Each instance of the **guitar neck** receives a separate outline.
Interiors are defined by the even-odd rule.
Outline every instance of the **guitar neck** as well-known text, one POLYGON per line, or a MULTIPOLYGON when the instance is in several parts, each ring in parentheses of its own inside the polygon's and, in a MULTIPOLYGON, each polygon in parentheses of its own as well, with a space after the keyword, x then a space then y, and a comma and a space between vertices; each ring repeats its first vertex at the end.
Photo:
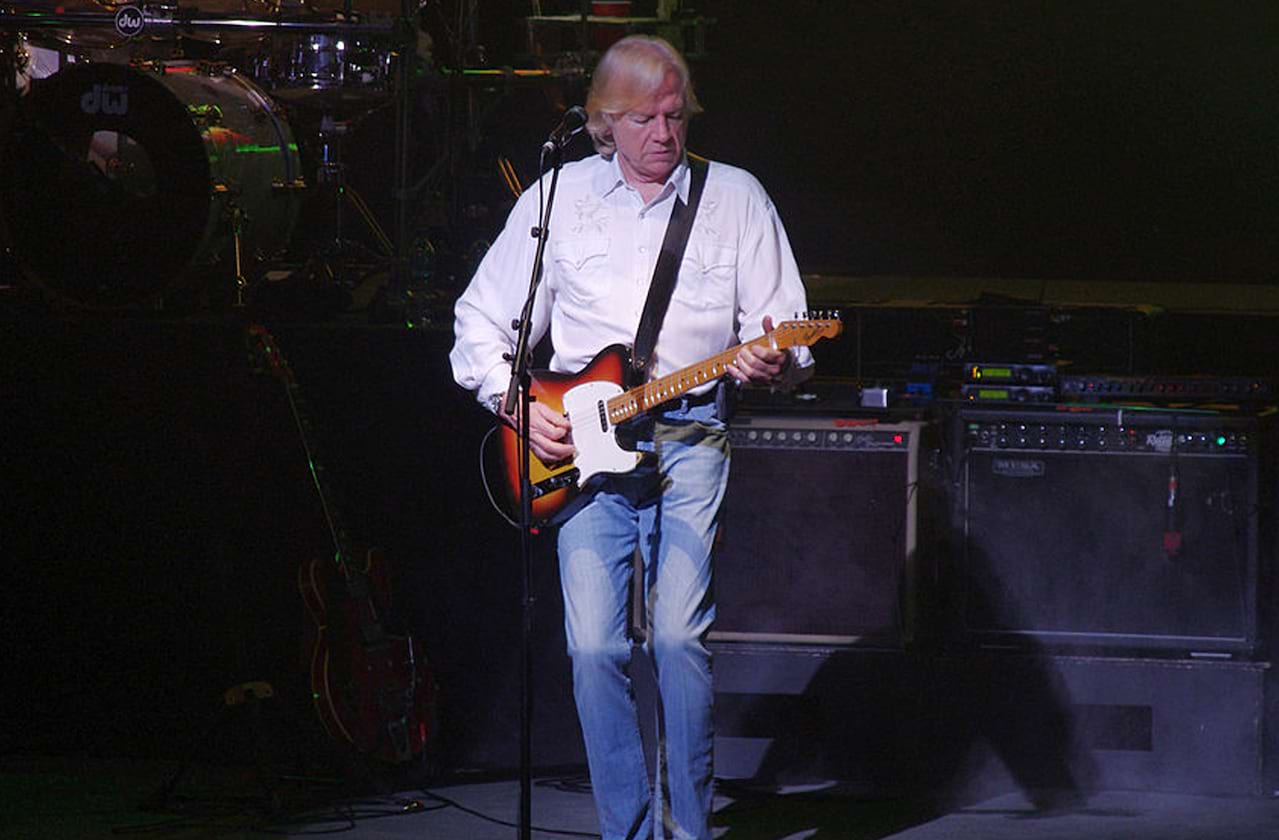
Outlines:
POLYGON ((680 397, 697 386, 716 381, 728 373, 728 366, 744 346, 767 346, 777 349, 783 349, 796 342, 786 340, 775 331, 730 348, 712 357, 664 376, 645 383, 608 400, 606 404, 610 424, 616 425, 670 400, 680 397))
POLYGON ((335 554, 335 560, 344 575, 351 570, 352 551, 346 527, 341 517, 340 506, 334 502, 337 494, 327 478, 327 470, 316 447, 314 433, 316 424, 296 382, 290 381, 285 384, 286 394, 297 431, 307 460, 307 464, 335 554))
POLYGON ((354 579, 350 573, 354 570, 351 562, 352 552, 347 530, 340 514, 340 505, 336 504, 337 494, 327 478, 327 473, 316 444, 316 424, 289 365, 269 331, 264 326, 254 324, 248 328, 248 336, 255 349, 262 354, 265 364, 283 387, 290 409, 335 554, 335 562, 349 581, 354 579))

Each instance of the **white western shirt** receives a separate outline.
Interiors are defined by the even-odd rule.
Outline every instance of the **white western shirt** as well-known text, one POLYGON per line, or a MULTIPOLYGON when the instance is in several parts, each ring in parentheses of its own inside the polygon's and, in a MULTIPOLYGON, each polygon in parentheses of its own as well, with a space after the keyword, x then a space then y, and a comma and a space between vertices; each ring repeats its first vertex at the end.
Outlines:
MULTIPOLYGON (((647 204, 624 180, 616 160, 595 156, 563 166, 555 197, 541 283, 533 311, 532 345, 550 329, 554 351, 549 368, 560 373, 577 373, 608 344, 633 344, 676 194, 687 202, 690 174, 686 162, 676 167, 659 196, 647 204)), ((805 292, 785 231, 772 203, 758 180, 743 169, 711 162, 698 211, 654 353, 654 376, 662 376, 701 362, 738 343, 760 336, 764 314, 778 323, 796 316, 806 308, 805 292)), ((516 333, 510 326, 524 304, 537 243, 529 232, 539 224, 539 187, 535 184, 524 192, 455 308, 455 344, 449 356, 456 381, 486 403, 509 386, 510 366, 502 356, 513 351, 516 333)), ((791 348, 799 368, 813 364, 807 348, 791 348)))

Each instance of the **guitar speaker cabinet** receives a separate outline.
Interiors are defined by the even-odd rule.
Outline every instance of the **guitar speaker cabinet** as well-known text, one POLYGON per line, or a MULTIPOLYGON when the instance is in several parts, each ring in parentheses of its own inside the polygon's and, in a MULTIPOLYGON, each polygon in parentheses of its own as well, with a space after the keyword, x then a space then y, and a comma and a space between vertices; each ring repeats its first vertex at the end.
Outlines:
POLYGON ((1250 655, 1258 645, 1258 488, 1260 429, 1255 418, 1107 409, 1085 410, 1076 405, 1073 411, 1006 411, 971 409, 958 412, 955 438, 959 444, 959 529, 963 541, 949 586, 958 611, 959 635, 982 646, 1091 648, 1100 652, 1147 651, 1226 658, 1250 655))
POLYGON ((709 640, 715 655, 716 776, 777 782, 841 778, 883 787, 908 774, 910 721, 917 720, 918 678, 904 649, 911 637, 917 534, 918 480, 921 422, 892 423, 855 415, 819 417, 756 414, 735 417, 732 435, 732 465, 715 568, 717 619, 709 640))
POLYGON ((710 640, 840 645, 867 644, 897 648, 906 639, 909 622, 909 602, 916 537, 917 480, 920 422, 890 423, 859 417, 800 417, 758 415, 736 417, 732 433, 732 464, 724 511, 724 526, 715 559, 716 622, 710 640))

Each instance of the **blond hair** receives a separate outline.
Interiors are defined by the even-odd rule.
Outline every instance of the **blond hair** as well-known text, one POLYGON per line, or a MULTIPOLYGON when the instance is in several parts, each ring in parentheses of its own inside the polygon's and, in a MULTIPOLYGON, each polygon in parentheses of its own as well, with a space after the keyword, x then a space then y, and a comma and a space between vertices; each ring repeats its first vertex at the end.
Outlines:
POLYGON ((586 104, 589 118, 586 126, 598 153, 609 159, 616 150, 610 120, 617 118, 651 98, 661 87, 669 73, 675 73, 683 90, 685 114, 690 117, 702 111, 692 86, 690 71, 683 57, 670 43, 660 37, 644 35, 631 35, 616 42, 603 56, 595 69, 586 104))

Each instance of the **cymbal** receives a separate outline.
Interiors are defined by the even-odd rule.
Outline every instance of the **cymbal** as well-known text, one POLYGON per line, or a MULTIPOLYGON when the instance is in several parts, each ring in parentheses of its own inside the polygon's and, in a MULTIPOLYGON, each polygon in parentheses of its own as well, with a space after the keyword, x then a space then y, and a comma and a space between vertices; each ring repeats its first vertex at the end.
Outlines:
POLYGON ((294 108, 338 115, 354 115, 367 112, 391 101, 390 91, 384 88, 351 86, 276 88, 270 92, 274 99, 294 108))
MULTIPOLYGON (((351 0, 352 12, 366 14, 378 14, 396 16, 402 14, 402 5, 401 0, 351 0)), ((345 3, 341 0, 315 0, 306 4, 306 8, 313 12, 334 13, 345 11, 345 3)), ((412 6, 416 7, 420 4, 415 0, 412 6)))
POLYGON ((89 0, 67 0, 63 3, 59 0, 24 0, 24 2, 0 2, 0 8, 16 12, 21 11, 30 11, 51 12, 61 8, 68 12, 79 11, 106 11, 105 7, 89 0))
POLYGON ((398 0, 353 0, 353 4, 354 10, 364 13, 376 13, 392 15, 398 15, 402 13, 402 3, 398 0))
MULTIPOLYGON (((122 0, 0 0, 0 7, 16 11, 71 13, 99 12, 111 14, 124 5, 141 5, 141 3, 122 0)), ((273 14, 278 4, 273 0, 174 0, 166 5, 182 9, 198 9, 201 13, 273 14)))
POLYGON ((269 17, 275 14, 279 5, 275 0, 174 0, 173 4, 179 12, 183 11, 196 10, 202 14, 222 15, 227 14, 248 14, 257 17, 269 17))
MULTIPOLYGON (((269 18, 309 13, 332 14, 346 12, 345 0, 250 0, 171 0, 166 6, 182 11, 196 10, 203 14, 223 15, 230 14, 269 18)), ((131 3, 124 0, 0 0, 0 8, 14 12, 77 13, 94 12, 113 13, 123 5, 141 5, 135 0, 131 3)), ((401 0, 352 0, 352 12, 398 15, 402 12, 401 0)))
MULTIPOLYGON (((179 9, 184 5, 196 7, 202 12, 229 13, 245 13, 288 16, 302 14, 337 14, 346 12, 346 3, 342 0, 291 0, 216 0, 178 0, 179 9)), ((352 13, 398 15, 402 12, 402 0, 352 0, 351 9, 352 13)))

